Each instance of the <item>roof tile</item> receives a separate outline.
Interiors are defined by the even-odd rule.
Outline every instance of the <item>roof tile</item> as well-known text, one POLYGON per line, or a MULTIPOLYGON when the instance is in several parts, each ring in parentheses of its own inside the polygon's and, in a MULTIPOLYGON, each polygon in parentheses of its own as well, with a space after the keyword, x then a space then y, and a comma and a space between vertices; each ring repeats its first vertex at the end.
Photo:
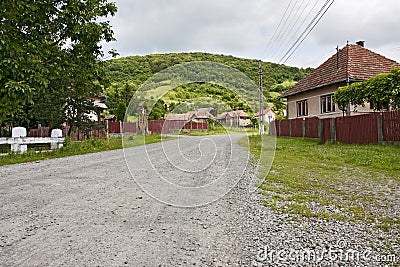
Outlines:
POLYGON ((335 54, 291 88, 282 94, 282 97, 286 97, 292 95, 300 93, 328 85, 345 81, 349 78, 350 81, 364 81, 376 76, 381 73, 389 73, 393 67, 400 67, 400 64, 381 55, 371 51, 359 45, 347 45, 335 54))

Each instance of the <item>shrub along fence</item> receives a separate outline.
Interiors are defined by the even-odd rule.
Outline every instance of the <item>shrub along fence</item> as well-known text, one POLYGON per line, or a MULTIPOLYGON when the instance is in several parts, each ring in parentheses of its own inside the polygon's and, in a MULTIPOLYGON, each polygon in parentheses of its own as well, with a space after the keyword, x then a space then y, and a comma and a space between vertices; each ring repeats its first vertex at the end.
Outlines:
POLYGON ((400 143, 400 111, 392 111, 390 112, 374 113, 362 115, 332 118, 320 119, 316 117, 310 118, 302 118, 287 120, 280 120, 272 122, 271 127, 271 134, 279 136, 313 138, 317 138, 322 142, 338 142, 352 144, 366 144, 389 143, 400 143))

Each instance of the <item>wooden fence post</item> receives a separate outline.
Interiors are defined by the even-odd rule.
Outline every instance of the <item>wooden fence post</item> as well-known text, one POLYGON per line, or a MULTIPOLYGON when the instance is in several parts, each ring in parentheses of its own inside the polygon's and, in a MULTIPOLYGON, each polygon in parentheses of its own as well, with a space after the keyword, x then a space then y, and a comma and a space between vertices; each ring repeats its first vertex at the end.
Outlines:
POLYGON ((292 120, 289 120, 289 136, 292 137, 292 120))
POLYGON ((324 143, 325 142, 324 137, 324 126, 323 119, 319 119, 318 117, 318 135, 320 143, 324 143))
POLYGON ((331 118, 330 121, 330 141, 332 142, 336 142, 336 120, 335 118, 331 118))
POLYGON ((307 119, 303 118, 302 121, 302 137, 305 138, 306 132, 306 124, 305 120, 307 119))
POLYGON ((279 126, 278 129, 279 127, 279 132, 277 136, 281 136, 281 120, 278 120, 278 124, 279 126))
POLYGON ((106 139, 109 140, 109 122, 110 121, 106 120, 106 139))
POLYGON ((377 126, 378 136, 378 140, 377 140, 379 144, 383 143, 383 116, 381 112, 377 117, 377 126))

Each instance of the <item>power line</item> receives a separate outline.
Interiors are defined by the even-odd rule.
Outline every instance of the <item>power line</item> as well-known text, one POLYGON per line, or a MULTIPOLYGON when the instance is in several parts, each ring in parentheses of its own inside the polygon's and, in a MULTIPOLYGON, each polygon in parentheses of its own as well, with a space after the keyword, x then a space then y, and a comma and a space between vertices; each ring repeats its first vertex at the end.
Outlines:
MULTIPOLYGON (((334 2, 334 0, 332 0, 332 1, 315 23, 312 27, 306 34, 302 39, 292 51, 288 57, 284 60, 283 64, 287 62, 287 61, 295 52, 298 48, 308 36, 316 26, 329 9, 332 5, 334 2)), ((279 63, 283 62, 282 61, 288 53, 294 47, 292 46, 280 61, 279 63)), ((297 41, 296 41, 294 45, 295 45, 297 41)), ((328 0, 327 2, 329 2, 328 0)))
MULTIPOLYGON (((275 56, 275 54, 279 54, 282 50, 286 50, 285 49, 286 44, 290 42, 290 38, 288 38, 290 34, 301 17, 307 7, 307 4, 302 10, 301 12, 297 11, 293 16, 291 20, 286 26, 286 27, 281 33, 282 37, 278 39, 278 42, 276 46, 275 53, 271 56, 275 56)), ((298 7, 296 5, 296 9, 299 10, 301 9, 303 5, 305 0, 302 0, 298 7)))
MULTIPOLYGON (((273 41, 271 47, 272 49, 270 50, 275 51, 273 50, 276 46, 276 43, 279 42, 281 36, 283 31, 285 30, 287 26, 286 26, 288 21, 292 14, 295 6, 296 6, 299 0, 295 0, 297 1, 292 5, 290 4, 294 1, 292 0, 289 3, 287 10, 288 9, 290 8, 289 12, 286 17, 283 23, 282 29, 278 32, 278 34, 275 39, 271 40, 273 41)), ((285 16, 281 17, 284 18, 285 16)), ((285 13, 287 13, 286 11, 285 13)))
POLYGON ((282 17, 281 18, 279 23, 276 29, 275 30, 273 35, 270 40, 267 44, 263 52, 263 54, 265 53, 268 47, 274 39, 275 36, 277 32, 280 27, 285 16, 293 0, 290 0, 290 1, 282 17))
POLYGON ((316 26, 329 9, 332 5, 334 2, 334 0, 327 0, 323 7, 320 10, 307 27, 292 46, 291 47, 285 54, 281 59, 279 62, 279 64, 283 62, 283 64, 287 62, 287 61, 294 53, 303 42, 308 36, 316 26), (331 3, 328 5, 329 1, 331 3), (329 5, 328 6, 328 7, 325 6, 329 5))
MULTIPOLYGON (((318 3, 318 0, 316 0, 312 8, 310 9, 309 10, 307 14, 304 18, 303 20, 298 26, 291 36, 285 43, 282 47, 281 51, 285 51, 289 45, 289 44, 291 41, 291 40, 295 39, 301 28, 308 19, 309 18, 312 11, 314 10, 318 3)), ((310 4, 311 0, 308 0, 308 1, 305 7, 302 11, 299 17, 297 18, 295 23, 289 32, 290 34, 294 28, 296 24, 302 16, 307 8, 310 4)))

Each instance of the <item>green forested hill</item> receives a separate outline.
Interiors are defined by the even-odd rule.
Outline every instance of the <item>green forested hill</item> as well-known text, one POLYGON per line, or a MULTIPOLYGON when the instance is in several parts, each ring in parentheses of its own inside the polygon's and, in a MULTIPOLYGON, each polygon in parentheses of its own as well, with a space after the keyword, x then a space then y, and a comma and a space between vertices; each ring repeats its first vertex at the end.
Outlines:
MULTIPOLYGON (((178 64, 196 61, 209 61, 223 64, 236 69, 242 72, 257 84, 258 82, 258 60, 238 58, 231 56, 219 55, 204 53, 172 53, 170 54, 155 54, 144 56, 133 56, 109 60, 105 62, 107 70, 107 77, 111 83, 109 87, 105 89, 105 94, 109 95, 108 104, 112 113, 116 114, 119 105, 121 110, 128 105, 130 98, 143 82, 155 74, 164 69, 172 66, 178 64)), ((152 118, 159 118, 165 113, 173 109, 173 107, 189 99, 199 97, 210 97, 219 99, 226 103, 233 108, 242 108, 246 109, 238 98, 223 88, 209 84, 198 84, 192 85, 190 84, 176 89, 166 95, 158 106, 159 110, 154 110, 152 118)), ((278 94, 275 93, 271 96, 270 92, 282 92, 305 76, 312 69, 304 69, 271 63, 263 62, 263 88, 264 94, 269 101, 278 94)))

